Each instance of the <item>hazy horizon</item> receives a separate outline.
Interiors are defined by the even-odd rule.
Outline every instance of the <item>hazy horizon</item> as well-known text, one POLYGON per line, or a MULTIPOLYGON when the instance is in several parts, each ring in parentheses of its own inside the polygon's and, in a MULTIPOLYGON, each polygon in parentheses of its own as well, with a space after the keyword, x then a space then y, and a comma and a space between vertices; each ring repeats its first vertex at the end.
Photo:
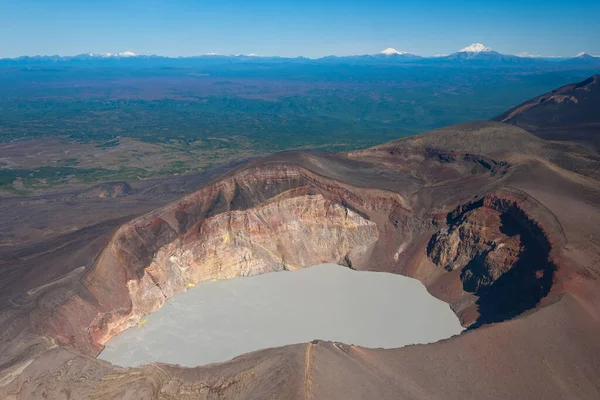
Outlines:
POLYGON ((127 51, 173 57, 199 56, 209 53, 230 54, 255 54, 267 56, 320 58, 329 55, 345 56, 377 53, 389 47, 408 53, 425 56, 453 53, 472 43, 482 43, 503 54, 527 54, 548 57, 572 57, 581 52, 600 55, 600 26, 596 20, 600 10, 600 2, 575 0, 568 3, 534 0, 526 3, 510 0, 502 2, 479 2, 464 0, 450 4, 439 0, 431 0, 415 4, 400 4, 390 1, 331 1, 324 4, 312 0, 301 2, 262 0, 250 4, 236 0, 225 3, 214 1, 197 2, 180 0, 170 2, 133 0, 76 2, 71 0, 46 1, 32 0, 7 0, 0 3, 0 35, 11 39, 0 42, 0 58, 40 55, 73 55, 89 53, 115 53, 127 51))
MULTIPOLYGON (((339 57, 349 57, 354 56, 383 54, 385 50, 392 49, 404 54, 419 56, 425 58, 441 57, 462 51, 458 49, 437 54, 430 55, 406 52, 392 47, 388 47, 378 51, 363 53, 355 53, 341 54, 329 53, 319 56, 309 56, 301 54, 293 55, 267 54, 259 54, 250 52, 236 53, 229 53, 213 52, 184 55, 171 55, 161 54, 157 52, 145 53, 141 53, 128 49, 118 51, 98 52, 91 51, 73 54, 50 53, 28 54, 6 57, 0 56, 0 59, 11 59, 23 57, 51 57, 55 56, 66 57, 74 57, 83 55, 112 57, 151 56, 173 58, 180 58, 210 56, 234 57, 237 56, 262 57, 299 58, 318 59, 330 56, 339 57)), ((594 54, 584 51, 575 54, 563 56, 538 54, 534 52, 506 53, 492 49, 490 50, 503 54, 529 58, 570 58, 579 56, 585 54, 600 58, 600 54, 594 54)))

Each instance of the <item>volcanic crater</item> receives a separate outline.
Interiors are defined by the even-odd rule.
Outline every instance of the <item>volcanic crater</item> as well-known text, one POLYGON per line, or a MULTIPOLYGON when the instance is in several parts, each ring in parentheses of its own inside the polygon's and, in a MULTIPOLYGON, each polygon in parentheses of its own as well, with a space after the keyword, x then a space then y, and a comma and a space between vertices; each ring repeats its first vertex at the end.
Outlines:
POLYGON ((364 150, 342 154, 288 152, 248 162, 186 196, 122 224, 94 255, 91 265, 71 265, 69 275, 17 296, 3 306, 0 322, 2 329, 0 361, 7 372, 0 379, 0 393, 13 397, 68 393, 71 397, 114 398, 262 398, 270 396, 316 398, 483 398, 503 396, 593 398, 598 393, 597 368, 600 352, 598 334, 600 190, 597 179, 598 160, 573 151, 571 145, 544 141, 513 125, 484 121, 449 127, 364 150), (250 353, 221 364, 190 368, 155 363, 137 368, 121 368, 95 358, 108 340, 163 306, 168 299, 200 282, 298 269, 322 263, 340 264, 356 270, 394 273, 418 279, 432 295, 448 303, 468 332, 440 342, 393 349, 373 349, 320 340, 250 353))

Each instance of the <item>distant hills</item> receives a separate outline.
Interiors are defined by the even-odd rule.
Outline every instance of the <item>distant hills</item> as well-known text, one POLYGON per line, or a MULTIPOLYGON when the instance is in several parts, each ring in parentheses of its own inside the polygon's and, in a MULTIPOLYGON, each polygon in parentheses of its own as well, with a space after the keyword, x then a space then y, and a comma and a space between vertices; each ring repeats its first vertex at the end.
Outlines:
POLYGON ((475 43, 451 54, 438 56, 425 57, 397 50, 390 47, 376 54, 353 55, 347 56, 328 56, 316 59, 311 59, 304 57, 259 56, 254 54, 224 55, 213 53, 198 56, 184 57, 169 57, 153 55, 142 55, 129 51, 117 53, 89 53, 72 56, 28 56, 0 59, 0 68, 13 67, 26 67, 60 65, 79 67, 114 66, 163 67, 184 67, 220 63, 260 63, 315 64, 393 64, 397 63, 419 65, 437 65, 450 66, 454 65, 495 66, 531 66, 557 68, 583 67, 588 68, 600 68, 600 58, 585 53, 581 53, 575 57, 567 58, 520 56, 499 53, 480 43, 475 43))

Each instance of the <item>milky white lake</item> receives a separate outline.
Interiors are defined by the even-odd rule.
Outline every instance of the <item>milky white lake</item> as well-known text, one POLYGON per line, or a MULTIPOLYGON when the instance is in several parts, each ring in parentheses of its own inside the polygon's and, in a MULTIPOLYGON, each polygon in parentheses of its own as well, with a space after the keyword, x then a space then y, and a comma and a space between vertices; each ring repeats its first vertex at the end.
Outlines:
POLYGON ((398 275, 378 272, 360 272, 332 264, 323 264, 291 272, 287 271, 229 280, 203 282, 168 300, 162 308, 145 318, 146 322, 123 332, 110 340, 98 358, 123 366, 137 366, 152 362, 158 362, 194 366, 225 361, 242 354, 261 349, 321 339, 375 348, 393 348, 418 343, 430 343, 458 334, 463 329, 449 305, 431 296, 419 281, 398 275))

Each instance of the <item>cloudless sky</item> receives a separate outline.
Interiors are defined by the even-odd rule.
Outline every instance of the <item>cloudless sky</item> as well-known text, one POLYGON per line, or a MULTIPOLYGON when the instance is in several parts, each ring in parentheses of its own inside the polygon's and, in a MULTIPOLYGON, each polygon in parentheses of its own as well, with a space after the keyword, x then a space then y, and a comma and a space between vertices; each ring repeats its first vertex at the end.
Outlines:
POLYGON ((367 1, 309 0, 222 0, 218 1, 164 0, 0 0, 0 58, 27 55, 72 55, 90 52, 112 52, 133 51, 137 53, 176 56, 198 55, 213 52, 224 54, 249 54, 316 57, 334 54, 341 55, 376 53, 388 47, 421 55, 448 54, 475 42, 480 42, 502 53, 515 54, 523 52, 547 56, 573 56, 582 51, 600 56, 600 0, 480 0, 367 1))

